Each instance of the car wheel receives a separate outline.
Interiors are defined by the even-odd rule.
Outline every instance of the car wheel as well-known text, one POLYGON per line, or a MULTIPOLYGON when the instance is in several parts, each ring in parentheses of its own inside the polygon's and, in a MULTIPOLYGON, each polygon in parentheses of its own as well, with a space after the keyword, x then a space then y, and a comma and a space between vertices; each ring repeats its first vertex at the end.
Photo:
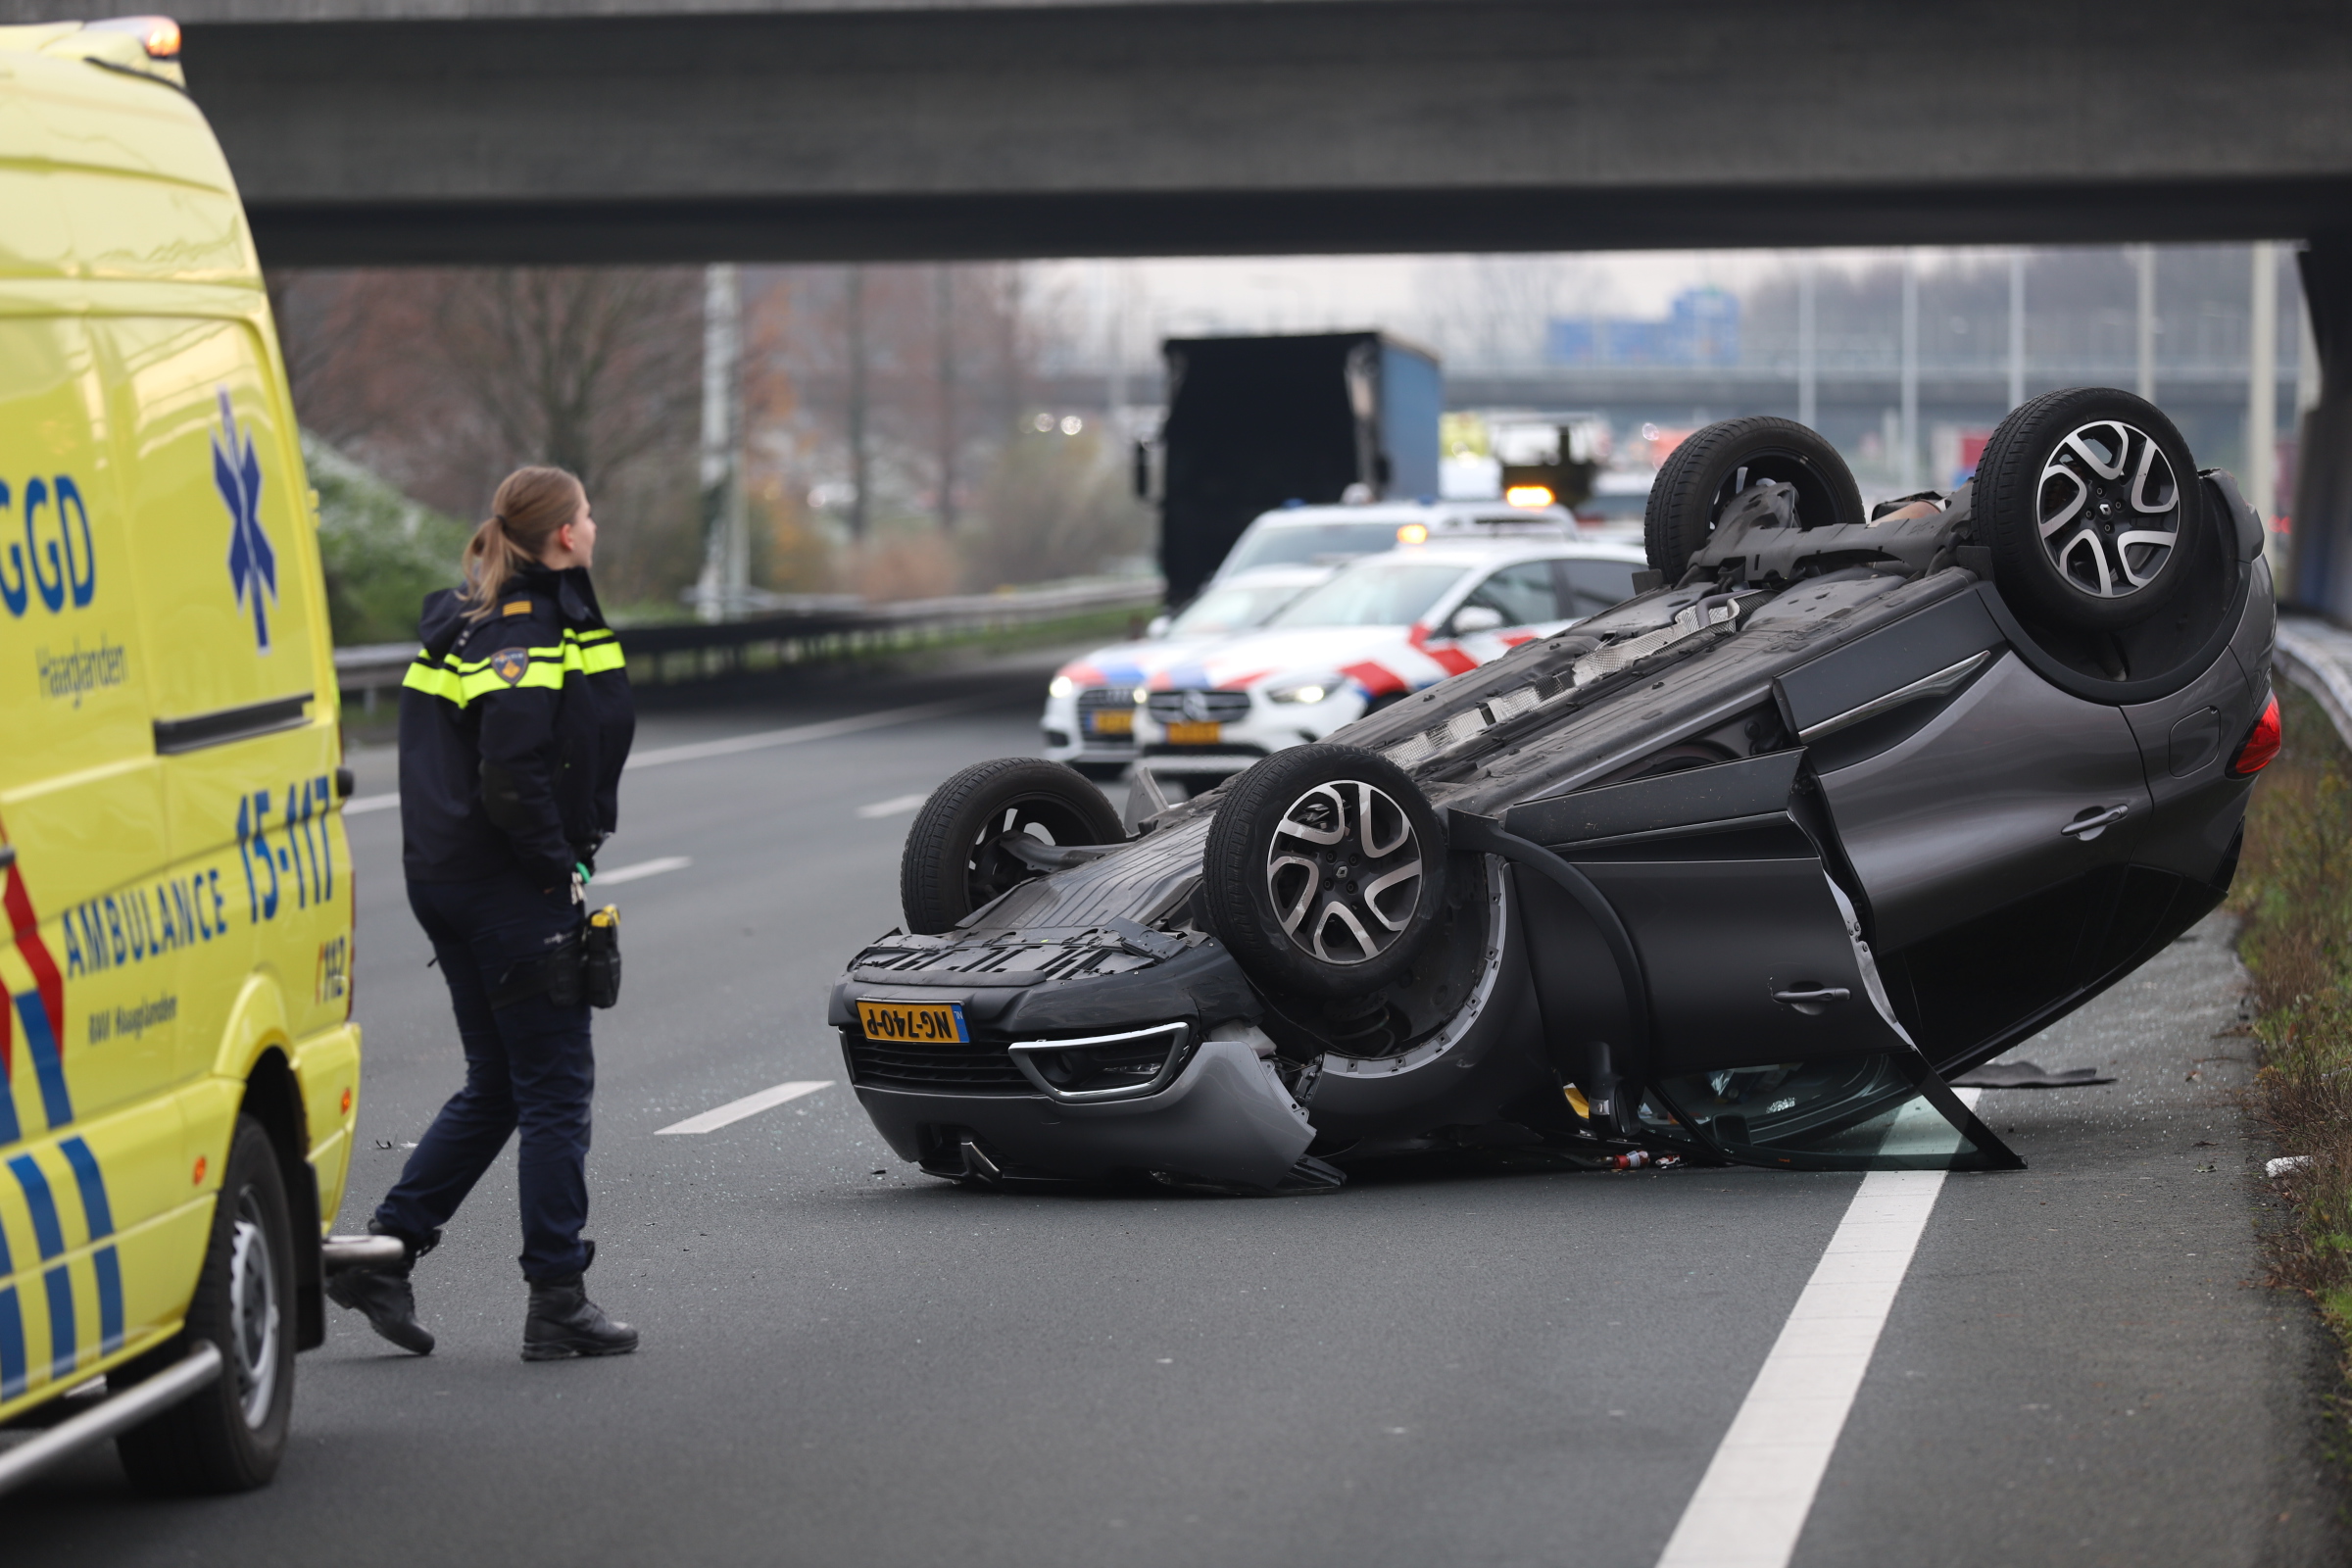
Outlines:
POLYGON ((1012 840, 1040 846, 1109 845, 1125 838, 1118 814, 1099 789, 1067 765, 1028 758, 995 760, 965 768, 942 783, 919 809, 906 841, 901 869, 902 903, 908 931, 920 934, 941 933, 1018 884, 1044 873, 1013 853, 1012 840))
POLYGON ((239 1492, 263 1486, 274 1475, 286 1446, 294 1388, 297 1321, 292 1225, 284 1178, 267 1131, 251 1116, 239 1115, 216 1207, 211 1239, 182 1335, 110 1378, 134 1382, 180 1361, 194 1344, 210 1342, 222 1355, 221 1376, 195 1395, 118 1438, 118 1451, 130 1480, 143 1491, 169 1494, 239 1492))
POLYGON ((1680 580, 1692 557, 1704 548, 1721 514, 1741 492, 1763 479, 1792 483, 1799 525, 1806 528, 1862 523, 1867 520, 1856 481, 1835 447, 1813 429, 1792 420, 1774 416, 1752 416, 1711 423, 1690 435, 1669 456, 1653 482, 1644 516, 1644 542, 1649 563, 1670 586, 1680 580))
POLYGON ((2002 421, 1983 450, 1973 492, 1979 538, 1992 550, 1996 584, 2019 609, 2068 627, 2107 631, 2145 620, 2174 597, 2186 570, 2203 518, 2199 484, 2189 452, 2170 418, 2145 400, 2116 388, 2075 388, 2045 394, 2021 405, 2002 421))
POLYGON ((1204 853, 1203 902, 1215 932, 1247 972, 1276 992, 1328 998, 1358 995, 1399 979, 1431 937, 1444 907, 1445 841, 1439 815, 1403 771, 1379 754, 1349 745, 1314 744, 1278 753, 1235 779, 1210 827, 1204 853))

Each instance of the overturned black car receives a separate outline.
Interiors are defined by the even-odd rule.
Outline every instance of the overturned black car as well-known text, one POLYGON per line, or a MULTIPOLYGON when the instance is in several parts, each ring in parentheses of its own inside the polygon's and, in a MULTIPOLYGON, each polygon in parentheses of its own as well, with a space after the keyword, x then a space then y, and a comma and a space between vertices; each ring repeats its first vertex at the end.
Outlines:
POLYGON ((1944 1086, 2126 976, 2218 903, 2237 861, 2249 778, 2278 749, 2270 672, 2275 614, 2261 523, 2221 470, 2199 472, 2165 416, 2129 393, 2076 388, 2022 405, 1993 435, 1971 484, 1865 513, 1854 480, 1826 440, 1787 419, 1739 418, 1692 435, 1659 473, 1647 514, 1648 591, 1613 610, 1366 716, 1326 743, 1274 754, 1213 792, 1156 812, 1130 839, 1095 787, 1058 765, 1019 759, 977 765, 943 784, 915 821, 901 869, 907 927, 863 949, 830 999, 857 1094, 893 1148, 936 1175, 988 1182, 1136 1174, 1245 1191, 1333 1186, 1353 1157, 1514 1140, 1594 1154, 1640 1150, 1787 1168, 2003 1168, 2019 1161, 1944 1086))

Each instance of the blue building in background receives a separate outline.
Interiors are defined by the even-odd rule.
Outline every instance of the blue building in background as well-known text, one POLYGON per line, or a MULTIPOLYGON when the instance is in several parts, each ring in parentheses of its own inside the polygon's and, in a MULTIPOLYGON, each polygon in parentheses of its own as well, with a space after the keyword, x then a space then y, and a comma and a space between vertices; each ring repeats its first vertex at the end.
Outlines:
POLYGON ((1575 366, 1634 366, 1723 367, 1739 362, 1739 297, 1719 288, 1702 287, 1684 291, 1674 299, 1664 318, 1563 318, 1550 320, 1547 330, 1546 359, 1551 364, 1575 366))

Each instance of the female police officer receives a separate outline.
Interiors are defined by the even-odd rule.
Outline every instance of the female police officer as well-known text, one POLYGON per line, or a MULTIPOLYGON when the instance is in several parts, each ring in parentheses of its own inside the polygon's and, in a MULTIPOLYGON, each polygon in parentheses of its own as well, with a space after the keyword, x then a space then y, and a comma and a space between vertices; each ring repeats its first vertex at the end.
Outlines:
POLYGON ((595 1244, 581 1240, 593 1073, 589 1010, 577 983, 585 887, 596 850, 615 825, 617 781, 633 737, 633 710, 618 645, 603 618, 588 575, 597 532, 581 483, 559 467, 523 467, 506 478, 465 554, 464 585, 424 601, 421 649, 406 674, 400 711, 400 792, 409 899, 450 988, 466 1065, 466 1085, 445 1104, 376 1211, 369 1229, 402 1240, 406 1253, 397 1268, 337 1275, 327 1288, 337 1303, 364 1312, 381 1337, 422 1355, 435 1340, 417 1320, 409 1273, 518 1126, 523 1273, 530 1286, 522 1353, 526 1360, 622 1353, 637 1348, 637 1332, 608 1317, 583 1292, 595 1244))

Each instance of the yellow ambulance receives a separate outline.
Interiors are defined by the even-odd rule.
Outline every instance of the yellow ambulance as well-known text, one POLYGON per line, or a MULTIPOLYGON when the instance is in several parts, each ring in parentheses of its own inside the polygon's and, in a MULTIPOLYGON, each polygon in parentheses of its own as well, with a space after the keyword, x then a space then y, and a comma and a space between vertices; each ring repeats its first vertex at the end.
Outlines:
POLYGON ((75 1447, 113 1436, 133 1481, 159 1491, 232 1491, 268 1481, 285 1445, 297 1351, 323 1339, 321 1270, 337 1259, 322 1238, 345 1185, 361 1061, 351 990, 353 893, 343 822, 337 701, 312 497, 255 251, 224 157, 179 80, 177 27, 160 17, 0 28, 0 1490, 75 1447))

